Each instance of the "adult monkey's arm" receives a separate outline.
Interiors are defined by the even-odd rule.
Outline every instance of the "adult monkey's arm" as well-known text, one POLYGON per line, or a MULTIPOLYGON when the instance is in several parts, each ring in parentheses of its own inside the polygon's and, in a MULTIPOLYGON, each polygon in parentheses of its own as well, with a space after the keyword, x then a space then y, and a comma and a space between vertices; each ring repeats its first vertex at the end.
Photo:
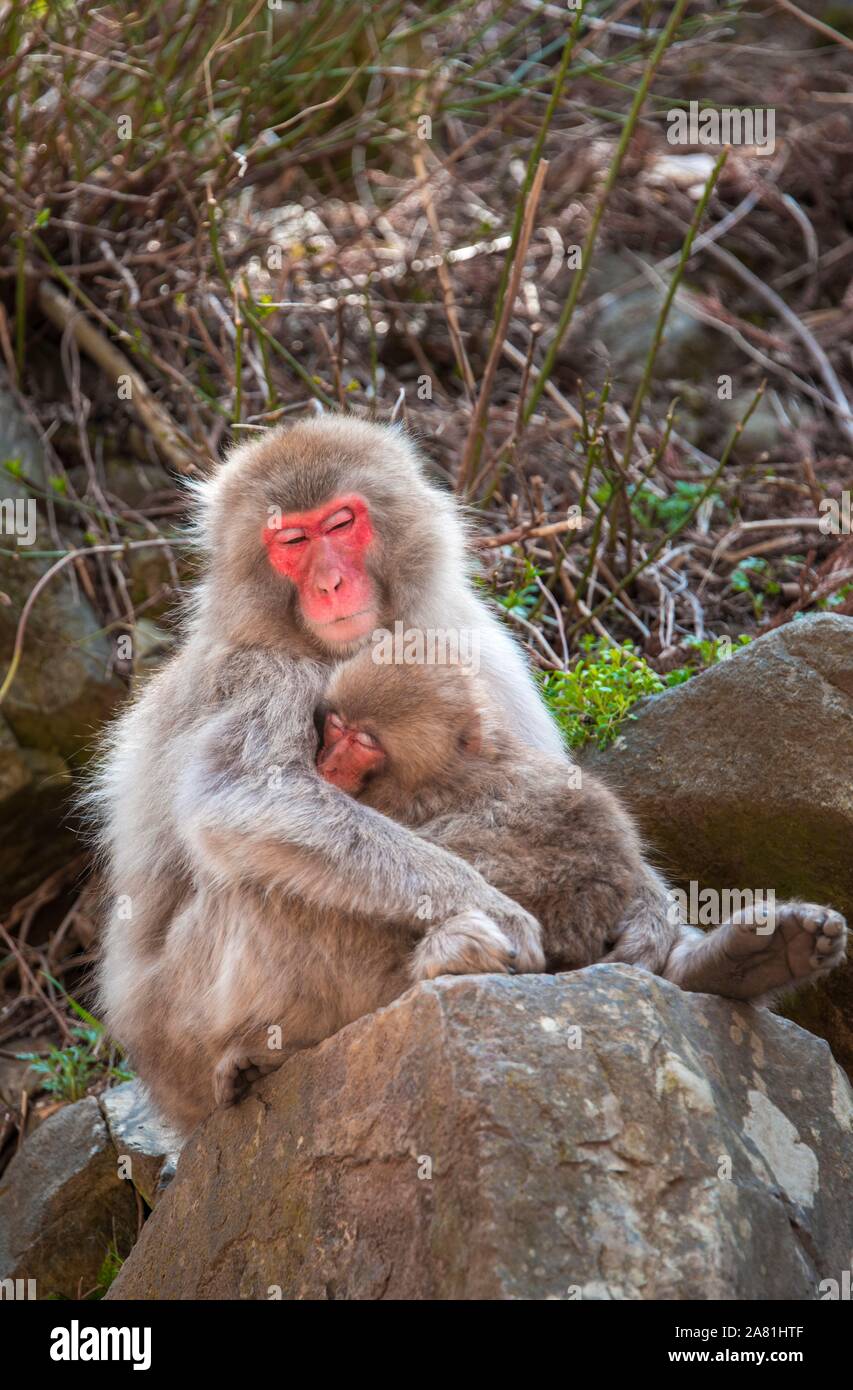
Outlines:
POLYGON ((179 779, 177 809, 182 834, 192 857, 212 879, 225 883, 251 879, 261 887, 289 892, 314 905, 363 914, 389 924, 406 925, 425 933, 460 913, 477 909, 505 932, 518 953, 517 968, 534 971, 543 967, 537 923, 524 909, 493 887, 469 864, 322 781, 302 759, 280 765, 261 737, 250 738, 224 763, 221 749, 229 743, 226 720, 207 727, 186 751, 185 771, 179 779))

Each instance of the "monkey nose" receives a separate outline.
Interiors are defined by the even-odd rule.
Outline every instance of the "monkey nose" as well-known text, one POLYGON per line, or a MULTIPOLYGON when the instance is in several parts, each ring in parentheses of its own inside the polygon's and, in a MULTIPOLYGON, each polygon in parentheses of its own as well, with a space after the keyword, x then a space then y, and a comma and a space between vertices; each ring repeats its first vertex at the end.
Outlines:
POLYGON ((337 591, 341 586, 343 582, 343 577, 338 569, 331 569, 317 575, 316 582, 319 592, 329 594, 337 591))

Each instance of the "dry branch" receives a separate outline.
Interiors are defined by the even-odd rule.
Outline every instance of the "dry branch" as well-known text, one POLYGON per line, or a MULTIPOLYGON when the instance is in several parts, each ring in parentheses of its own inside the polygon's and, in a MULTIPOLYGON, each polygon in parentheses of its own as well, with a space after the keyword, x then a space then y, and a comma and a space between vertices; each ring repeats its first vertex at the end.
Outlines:
POLYGON ((531 187, 518 240, 507 292, 503 300, 500 316, 492 341, 488 359, 468 434, 457 483, 457 492, 465 491, 472 469, 479 457, 485 430, 485 422, 493 383, 511 315, 520 286, 525 260, 549 163, 543 159, 538 166, 531 187))
POLYGON ((77 344, 105 373, 116 384, 120 378, 127 378, 130 389, 128 401, 144 427, 149 431, 166 460, 178 473, 189 476, 199 472, 202 461, 192 443, 174 423, 164 408, 151 392, 147 384, 125 356, 83 315, 81 311, 48 280, 43 280, 39 288, 39 303, 46 316, 63 332, 69 332, 77 344))

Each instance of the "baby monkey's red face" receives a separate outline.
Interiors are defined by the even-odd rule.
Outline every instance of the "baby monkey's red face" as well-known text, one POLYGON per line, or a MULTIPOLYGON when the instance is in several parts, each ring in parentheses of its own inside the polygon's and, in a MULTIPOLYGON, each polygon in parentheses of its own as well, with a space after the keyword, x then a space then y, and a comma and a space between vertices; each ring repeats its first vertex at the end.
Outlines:
POLYGON ((348 725, 341 716, 334 712, 327 712, 323 723, 323 739, 317 760, 317 768, 324 780, 355 797, 362 792, 369 779, 381 769, 385 762, 386 754, 374 736, 355 725, 348 725))

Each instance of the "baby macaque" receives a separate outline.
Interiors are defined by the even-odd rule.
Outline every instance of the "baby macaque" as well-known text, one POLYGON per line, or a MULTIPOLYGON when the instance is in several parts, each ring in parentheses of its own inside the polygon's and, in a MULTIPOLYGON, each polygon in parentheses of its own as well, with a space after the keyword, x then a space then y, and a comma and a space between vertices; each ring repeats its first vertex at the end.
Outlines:
MULTIPOLYGON (((324 780, 470 863, 489 882, 539 920, 548 970, 576 969, 606 959, 638 964, 687 989, 769 1004, 795 982, 821 976, 845 958, 845 920, 837 912, 813 904, 777 903, 774 922, 767 923, 748 909, 707 933, 682 921, 661 875, 645 860, 636 826, 616 797, 594 776, 543 750, 530 747, 508 724, 480 681, 464 667, 449 665, 377 665, 366 650, 336 669, 317 715, 323 729, 316 769, 324 780), (649 946, 665 919, 672 933, 670 950, 654 957, 649 946)), ((435 967, 430 960, 433 939, 428 933, 415 947, 413 978, 466 969, 465 913, 442 931, 445 953, 435 967), (447 933, 455 934, 457 949, 448 964, 447 933)), ((502 941, 492 969, 507 970, 506 941, 502 941)), ((474 912, 478 936, 491 925, 474 912)), ((476 969, 484 969, 480 947, 476 969)))
POLYGON ((476 677, 463 665, 377 665, 366 650, 336 669, 317 717, 322 721, 322 742, 317 761, 318 772, 328 782, 470 862, 492 884, 528 910, 541 924, 548 970, 576 969, 601 960, 617 938, 620 921, 643 889, 647 872, 637 831, 615 796, 596 778, 522 742, 507 727, 476 677))

